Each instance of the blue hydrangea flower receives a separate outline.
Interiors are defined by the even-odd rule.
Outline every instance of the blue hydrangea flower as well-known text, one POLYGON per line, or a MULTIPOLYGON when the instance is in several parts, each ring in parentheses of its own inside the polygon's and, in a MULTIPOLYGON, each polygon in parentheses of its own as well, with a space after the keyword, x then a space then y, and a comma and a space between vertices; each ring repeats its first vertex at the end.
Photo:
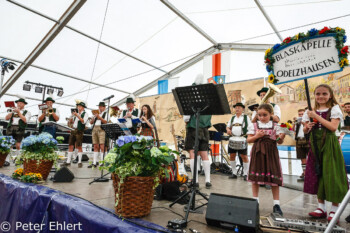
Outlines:
POLYGON ((314 28, 310 29, 312 30, 309 30, 309 35, 312 36, 316 35, 318 32, 318 30, 314 28))
POLYGON ((124 145, 125 144, 124 141, 124 136, 120 136, 120 138, 119 136, 116 142, 116 144, 120 147, 124 145))

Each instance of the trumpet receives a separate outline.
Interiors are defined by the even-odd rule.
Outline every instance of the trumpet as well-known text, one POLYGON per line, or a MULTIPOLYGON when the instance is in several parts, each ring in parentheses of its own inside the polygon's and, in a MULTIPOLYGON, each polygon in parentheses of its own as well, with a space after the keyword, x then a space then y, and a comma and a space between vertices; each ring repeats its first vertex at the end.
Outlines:
POLYGON ((47 111, 46 116, 51 116, 54 112, 53 108, 49 108, 47 111))

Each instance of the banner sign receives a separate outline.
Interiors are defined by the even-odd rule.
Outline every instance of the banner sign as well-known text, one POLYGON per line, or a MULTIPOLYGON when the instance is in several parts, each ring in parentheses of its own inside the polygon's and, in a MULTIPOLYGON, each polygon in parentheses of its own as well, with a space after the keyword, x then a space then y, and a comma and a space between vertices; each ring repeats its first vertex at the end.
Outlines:
POLYGON ((342 28, 325 28, 319 31, 315 29, 310 30, 307 34, 300 33, 293 37, 289 37, 284 40, 282 44, 277 44, 266 51, 265 56, 266 69, 270 74, 268 79, 269 83, 280 84, 313 77, 342 71, 343 67, 348 65, 349 63, 347 59, 348 46, 342 46, 346 40, 345 32, 342 28))

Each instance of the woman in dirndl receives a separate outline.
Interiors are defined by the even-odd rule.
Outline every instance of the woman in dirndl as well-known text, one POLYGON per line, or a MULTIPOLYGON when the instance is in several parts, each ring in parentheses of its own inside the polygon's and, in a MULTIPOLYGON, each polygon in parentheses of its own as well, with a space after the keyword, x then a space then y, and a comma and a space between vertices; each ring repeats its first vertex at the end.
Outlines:
POLYGON ((140 135, 147 136, 152 136, 154 139, 154 134, 153 130, 155 125, 155 118, 153 112, 150 107, 149 105, 143 105, 141 109, 141 119, 142 123, 141 124, 141 128, 140 135))

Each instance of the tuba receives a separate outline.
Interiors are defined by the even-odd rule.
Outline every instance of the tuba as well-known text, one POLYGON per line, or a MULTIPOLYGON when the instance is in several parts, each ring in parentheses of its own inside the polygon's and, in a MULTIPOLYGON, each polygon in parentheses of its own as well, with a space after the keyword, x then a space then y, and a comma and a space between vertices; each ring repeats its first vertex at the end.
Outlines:
POLYGON ((276 94, 277 93, 281 94, 282 92, 278 87, 273 84, 269 83, 268 84, 269 89, 268 91, 261 101, 259 105, 264 104, 266 104, 269 98, 270 98, 276 94))

